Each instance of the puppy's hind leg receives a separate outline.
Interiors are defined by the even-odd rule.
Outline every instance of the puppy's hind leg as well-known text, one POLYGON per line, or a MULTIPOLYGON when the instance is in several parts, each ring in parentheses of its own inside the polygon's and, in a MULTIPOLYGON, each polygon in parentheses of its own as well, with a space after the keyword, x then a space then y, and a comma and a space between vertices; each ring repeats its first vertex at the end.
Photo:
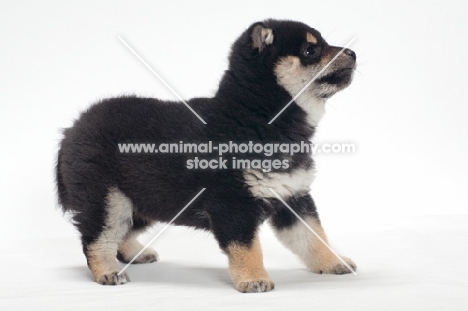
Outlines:
MULTIPOLYGON (((118 249, 117 258, 120 261, 124 263, 129 263, 144 247, 137 239, 138 235, 143 231, 141 228, 136 229, 135 226, 127 235, 124 239, 119 245, 118 249)), ((159 256, 156 251, 150 248, 147 248, 131 263, 136 264, 151 263, 159 260, 159 256)), ((134 219, 134 226, 137 221, 138 220, 134 219)))
POLYGON ((92 272, 94 277, 97 282, 103 285, 115 285, 124 284, 130 281, 128 277, 125 273, 119 274, 120 269, 117 264, 116 257, 119 245, 127 234, 132 224, 132 215, 133 211, 132 204, 129 198, 116 188, 111 188, 108 192, 105 203, 104 224, 99 236, 90 243, 84 245, 85 254, 87 258, 89 268, 92 272))
POLYGON ((327 238, 319 220, 313 200, 308 194, 306 196, 298 198, 292 198, 288 200, 288 205, 292 207, 299 216, 306 222, 308 226, 304 224, 286 207, 278 209, 271 219, 271 223, 279 240, 302 260, 310 271, 317 273, 334 274, 346 274, 356 271, 356 264, 349 258, 342 256, 338 257, 330 250, 327 238), (346 266, 340 259, 346 262, 346 266))

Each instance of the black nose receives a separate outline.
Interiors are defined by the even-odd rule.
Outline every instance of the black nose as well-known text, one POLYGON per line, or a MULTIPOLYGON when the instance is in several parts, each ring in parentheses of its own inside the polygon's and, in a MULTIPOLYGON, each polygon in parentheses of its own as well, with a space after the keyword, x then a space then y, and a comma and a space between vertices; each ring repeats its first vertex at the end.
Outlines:
POLYGON ((356 56, 355 52, 349 49, 345 49, 344 52, 347 55, 353 58, 353 60, 356 60, 356 56))

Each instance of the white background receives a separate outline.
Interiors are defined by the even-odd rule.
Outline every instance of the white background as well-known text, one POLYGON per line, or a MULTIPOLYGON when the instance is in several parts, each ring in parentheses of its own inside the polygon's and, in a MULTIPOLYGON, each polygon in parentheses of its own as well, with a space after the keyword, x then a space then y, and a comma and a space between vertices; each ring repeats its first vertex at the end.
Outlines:
MULTIPOLYGON (((54 245, 54 241, 73 241, 78 257, 76 266, 85 265, 74 229, 62 216, 56 205, 53 167, 60 138, 60 128, 68 127, 81 111, 100 98, 124 94, 136 94, 169 99, 175 98, 117 39, 122 35, 183 98, 212 95, 227 65, 227 57, 232 41, 253 22, 271 17, 303 21, 319 30, 331 45, 343 45, 356 36, 351 48, 358 54, 358 71, 351 86, 331 99, 317 136, 318 141, 355 143, 358 151, 352 155, 317 155, 318 174, 312 190, 326 229, 336 236, 368 233, 402 221, 412 228, 412 220, 430 231, 437 219, 466 219, 468 193, 466 156, 468 149, 466 74, 468 69, 467 4, 460 1, 338 1, 179 1, 43 1, 3 1, 0 5, 0 192, 0 239, 6 242, 35 240, 54 245)), ((366 236, 371 244, 380 245, 378 235, 373 240, 366 236)), ((347 278, 343 288, 353 281, 347 278)), ((442 232, 451 229, 450 222, 442 232)), ((350 246, 345 250, 357 253, 350 246)), ((19 252, 15 247, 10 252, 19 252)))

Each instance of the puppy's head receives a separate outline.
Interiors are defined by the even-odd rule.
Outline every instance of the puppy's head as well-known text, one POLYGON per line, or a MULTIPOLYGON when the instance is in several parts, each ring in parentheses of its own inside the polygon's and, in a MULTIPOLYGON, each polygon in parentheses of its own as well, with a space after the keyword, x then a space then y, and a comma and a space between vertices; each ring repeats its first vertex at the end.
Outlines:
POLYGON ((305 87, 309 82, 313 80, 305 92, 316 98, 328 98, 346 87, 351 83, 354 70, 356 66, 356 55, 352 50, 328 45, 319 32, 303 23, 290 21, 267 20, 253 24, 248 29, 238 40, 234 45, 230 61, 230 70, 239 70, 233 67, 243 64, 240 69, 250 75, 261 77, 265 79, 272 78, 293 97, 305 87))

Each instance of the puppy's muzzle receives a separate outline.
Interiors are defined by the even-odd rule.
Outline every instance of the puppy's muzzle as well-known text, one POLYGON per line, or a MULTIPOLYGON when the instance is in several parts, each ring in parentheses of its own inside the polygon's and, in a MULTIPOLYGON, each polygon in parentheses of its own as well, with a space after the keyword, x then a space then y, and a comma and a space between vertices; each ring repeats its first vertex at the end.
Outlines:
POLYGON ((322 59, 322 65, 325 65, 330 62, 336 57, 336 58, 333 62, 329 64, 329 68, 324 72, 323 76, 319 78, 318 82, 336 86, 341 88, 347 86, 351 82, 353 73, 356 67, 356 55, 354 51, 350 49, 343 49, 342 47, 338 47, 330 46, 327 50, 324 57, 322 59))

